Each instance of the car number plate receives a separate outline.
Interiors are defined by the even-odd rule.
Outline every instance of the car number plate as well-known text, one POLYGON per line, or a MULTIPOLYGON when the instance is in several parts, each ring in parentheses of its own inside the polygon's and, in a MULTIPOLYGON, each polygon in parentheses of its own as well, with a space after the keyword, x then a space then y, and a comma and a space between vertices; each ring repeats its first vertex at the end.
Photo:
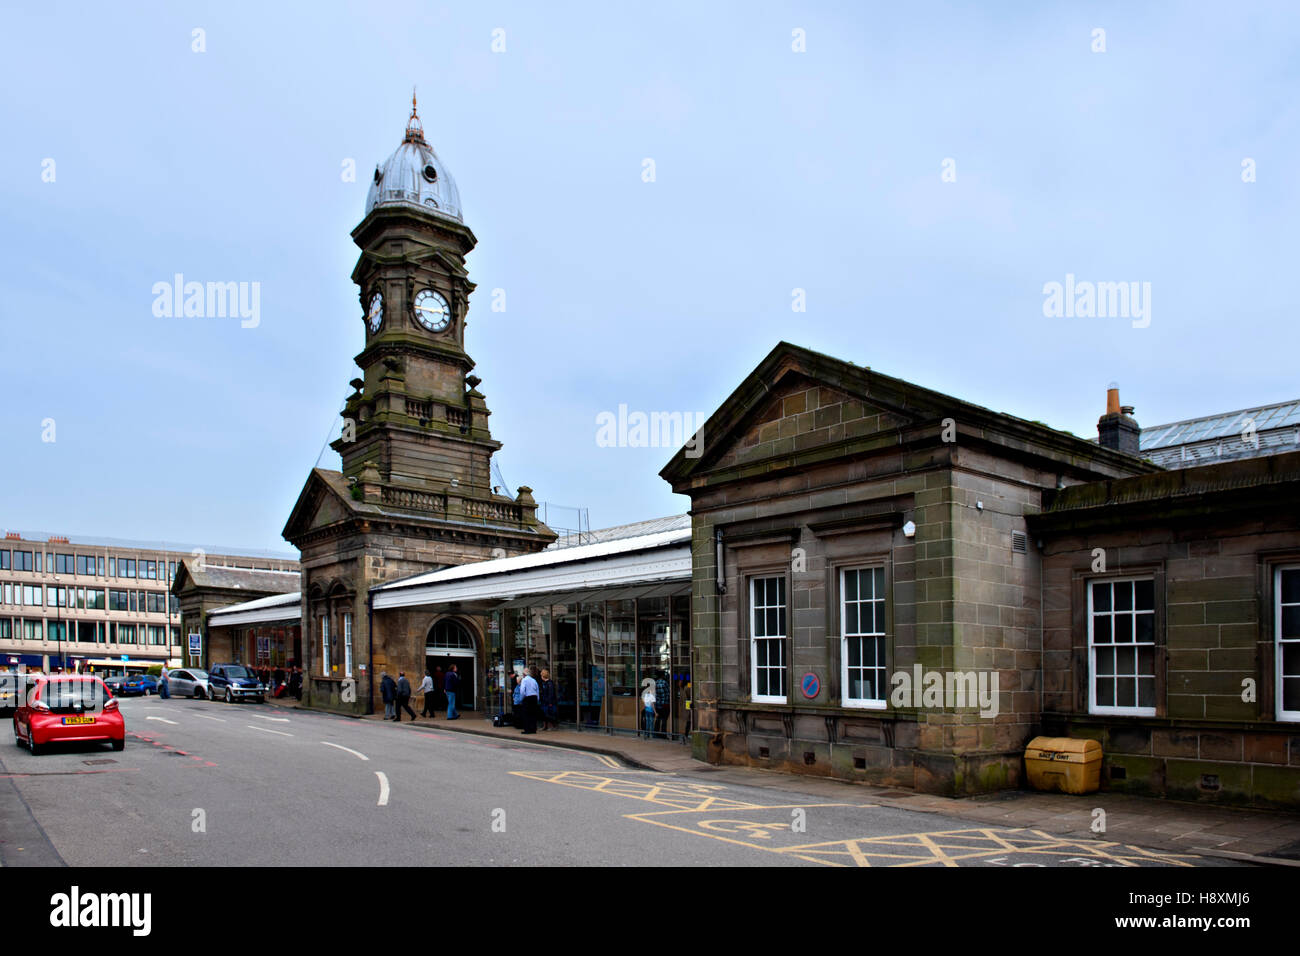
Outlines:
POLYGON ((62 720, 62 724, 67 725, 93 724, 96 720, 92 717, 79 716, 75 717, 64 717, 62 720))

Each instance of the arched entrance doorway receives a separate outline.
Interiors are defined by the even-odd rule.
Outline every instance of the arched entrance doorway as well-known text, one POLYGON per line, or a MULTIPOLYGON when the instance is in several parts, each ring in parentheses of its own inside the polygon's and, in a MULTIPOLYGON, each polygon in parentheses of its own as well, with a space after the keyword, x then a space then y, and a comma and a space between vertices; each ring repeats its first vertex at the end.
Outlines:
POLYGON ((432 673, 439 667, 445 675, 451 664, 457 664, 457 672, 461 679, 457 702, 457 710, 475 710, 478 672, 476 642, 467 627, 457 620, 448 618, 436 622, 431 629, 426 640, 426 669, 432 673))

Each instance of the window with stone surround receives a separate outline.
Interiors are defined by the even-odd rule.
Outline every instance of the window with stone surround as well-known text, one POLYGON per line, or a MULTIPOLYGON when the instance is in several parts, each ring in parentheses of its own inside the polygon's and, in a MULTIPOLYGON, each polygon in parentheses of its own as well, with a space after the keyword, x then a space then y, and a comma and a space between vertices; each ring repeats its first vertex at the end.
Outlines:
POLYGON ((343 618, 344 644, 344 677, 349 678, 353 676, 353 656, 352 617, 351 613, 344 613, 343 618))
POLYGON ((1088 608, 1090 667, 1090 713, 1155 716, 1156 708, 1154 581, 1150 579, 1107 579, 1090 581, 1088 585, 1088 608))
POLYGON ((323 677, 331 677, 330 666, 331 661, 330 654, 330 619, 328 613, 320 618, 321 628, 322 650, 322 669, 321 673, 323 677))
POLYGON ((786 651, 787 621, 786 582, 783 576, 750 578, 751 699, 756 702, 783 703, 787 702, 787 674, 786 651))
POLYGON ((1300 565, 1276 568, 1274 585, 1275 605, 1276 682, 1277 720, 1300 721, 1300 565))
POLYGON ((879 708, 886 707, 887 678, 886 673, 886 640, 885 573, 883 567, 841 568, 839 584, 843 702, 845 706, 879 708))

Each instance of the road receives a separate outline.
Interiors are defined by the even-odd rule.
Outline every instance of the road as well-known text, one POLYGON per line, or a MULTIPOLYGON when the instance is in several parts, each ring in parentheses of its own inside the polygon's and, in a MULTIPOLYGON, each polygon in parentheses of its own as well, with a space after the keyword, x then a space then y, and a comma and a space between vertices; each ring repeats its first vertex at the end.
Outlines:
POLYGON ((435 723, 396 725, 256 704, 233 704, 146 697, 121 701, 128 735, 124 752, 96 746, 61 747, 37 757, 11 744, 0 746, 0 864, 96 866, 205 865, 227 866, 328 865, 891 866, 1222 866, 1224 861, 1124 846, 1103 839, 1061 838, 1038 830, 991 828, 953 817, 870 805, 870 790, 847 787, 836 800, 783 790, 632 769, 607 756, 444 731, 435 723))

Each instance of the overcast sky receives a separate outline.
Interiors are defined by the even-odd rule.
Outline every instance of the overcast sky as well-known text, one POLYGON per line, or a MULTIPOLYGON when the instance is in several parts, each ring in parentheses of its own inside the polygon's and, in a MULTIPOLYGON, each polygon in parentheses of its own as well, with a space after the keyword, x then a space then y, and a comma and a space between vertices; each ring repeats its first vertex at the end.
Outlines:
POLYGON ((1300 397, 1296 357, 1299 9, 1290 4, 721 4, 696 2, 647 4, 211 3, 9 5, 1 34, 0 301, 5 377, 1 526, 58 533, 289 550, 279 533, 325 441, 334 435, 364 339, 350 231, 361 220, 370 172, 399 145, 415 85, 427 136, 459 184, 466 222, 478 236, 466 346, 482 379, 506 483, 531 485, 538 500, 588 508, 594 528, 687 510, 657 474, 675 449, 599 447, 596 416, 619 409, 710 413, 782 338, 993 408, 1092 437, 1112 379, 1144 425, 1300 397), (179 273, 188 280, 259 283, 261 319, 155 317, 153 287, 179 273), (1090 281, 1150 283, 1149 318, 1044 316, 1045 284, 1090 281), (492 289, 505 290, 506 311, 491 311, 492 289))

